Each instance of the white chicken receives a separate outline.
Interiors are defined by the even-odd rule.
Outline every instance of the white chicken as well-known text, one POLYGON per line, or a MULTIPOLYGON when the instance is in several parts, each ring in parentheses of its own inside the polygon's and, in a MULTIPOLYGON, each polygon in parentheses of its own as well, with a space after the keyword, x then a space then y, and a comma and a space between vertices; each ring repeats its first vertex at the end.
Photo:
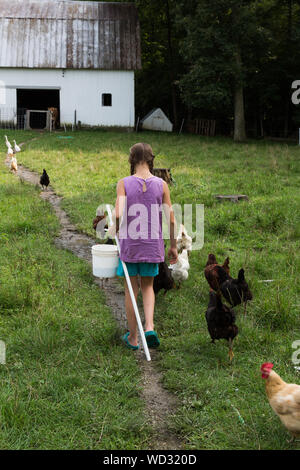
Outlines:
POLYGON ((5 138, 6 143, 5 141, 7 148, 7 149, 11 149, 12 147, 9 141, 8 140, 7 136, 6 135, 4 136, 5 138))
POLYGON ((183 224, 180 225, 179 233, 177 237, 177 247, 178 253, 180 253, 184 250, 186 249, 189 257, 191 250, 192 252, 192 239, 188 234, 183 224))
POLYGON ((10 170, 14 172, 17 172, 18 170, 18 166, 16 157, 13 156, 11 159, 10 164, 10 170))
POLYGON ((188 273, 190 266, 188 259, 188 253, 187 249, 183 249, 182 253, 179 254, 177 263, 169 266, 170 271, 171 269, 171 274, 173 279, 176 284, 177 282, 177 286, 180 287, 181 283, 187 279, 188 277, 188 273))
POLYGON ((8 157, 12 157, 14 154, 13 149, 12 148, 8 148, 7 151, 7 155, 8 157))
POLYGON ((14 149, 15 153, 21 152, 21 149, 17 144, 15 140, 13 140, 14 144, 14 149))

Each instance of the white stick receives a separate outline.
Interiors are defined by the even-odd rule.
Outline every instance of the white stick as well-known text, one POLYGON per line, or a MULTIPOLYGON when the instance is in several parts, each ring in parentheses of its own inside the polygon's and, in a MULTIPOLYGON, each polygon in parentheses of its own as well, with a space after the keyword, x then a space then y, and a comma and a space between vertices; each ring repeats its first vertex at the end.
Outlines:
MULTIPOLYGON (((138 326, 144 349, 147 361, 151 361, 151 359, 146 339, 139 313, 138 308, 132 287, 129 275, 126 264, 121 260, 123 268, 131 299, 135 314, 138 326)), ((107 210, 109 217, 110 225, 114 224, 113 223, 112 217, 112 213, 109 205, 106 205, 107 210)), ((120 254, 120 248, 119 241, 117 235, 115 235, 116 244, 119 252, 120 254)))

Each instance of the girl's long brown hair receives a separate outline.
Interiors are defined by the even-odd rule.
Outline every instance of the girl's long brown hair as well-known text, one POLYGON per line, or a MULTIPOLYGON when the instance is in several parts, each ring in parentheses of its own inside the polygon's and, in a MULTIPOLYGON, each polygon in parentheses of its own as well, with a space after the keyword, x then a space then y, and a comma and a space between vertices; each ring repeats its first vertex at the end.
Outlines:
POLYGON ((152 149, 150 145, 146 143, 138 143, 131 147, 130 151, 129 162, 131 166, 131 175, 135 174, 135 169, 137 164, 142 162, 146 162, 148 164, 150 172, 154 171, 153 170, 153 166, 155 155, 154 157, 152 149))

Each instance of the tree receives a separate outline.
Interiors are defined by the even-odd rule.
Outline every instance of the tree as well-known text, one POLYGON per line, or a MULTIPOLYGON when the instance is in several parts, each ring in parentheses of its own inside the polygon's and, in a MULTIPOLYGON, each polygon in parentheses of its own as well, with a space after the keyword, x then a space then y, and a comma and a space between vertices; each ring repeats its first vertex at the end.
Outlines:
POLYGON ((255 1, 235 0, 210 0, 188 1, 184 0, 179 2, 180 6, 179 14, 183 16, 179 21, 187 34, 182 43, 181 52, 185 54, 189 69, 188 73, 183 76, 180 83, 182 92, 183 100, 194 108, 208 108, 215 111, 226 109, 228 114, 233 113, 234 117, 234 141, 242 141, 246 139, 244 104, 244 89, 246 81, 248 49, 258 42, 259 34, 255 13, 255 1), (185 8, 188 2, 189 8, 185 8))
POLYGON ((243 141, 246 136, 245 127, 249 136, 257 137, 267 135, 288 136, 293 129, 300 127, 298 108, 291 105, 291 83, 299 78, 300 22, 300 0, 135 0, 140 19, 142 47, 142 69, 136 73, 136 108, 137 116, 142 116, 155 107, 162 107, 177 127, 181 116, 187 112, 191 115, 217 119, 226 124, 221 131, 228 133, 228 122, 236 141, 243 141))
POLYGON ((248 59, 252 65, 248 68, 246 96, 246 113, 253 119, 255 131, 254 135, 264 136, 266 134, 286 137, 295 130, 297 109, 291 105, 291 83, 299 77, 300 23, 300 0, 264 0, 256 3, 256 16, 259 27, 264 33, 264 44, 252 49, 251 54, 248 59))
POLYGON ((154 107, 162 107, 173 121, 176 129, 178 122, 178 116, 180 112, 180 95, 176 85, 179 75, 179 71, 183 69, 183 60, 179 54, 179 44, 181 37, 175 21, 175 0, 136 0, 141 26, 141 35, 142 61, 143 69, 136 74, 136 95, 138 112, 145 113, 154 107))

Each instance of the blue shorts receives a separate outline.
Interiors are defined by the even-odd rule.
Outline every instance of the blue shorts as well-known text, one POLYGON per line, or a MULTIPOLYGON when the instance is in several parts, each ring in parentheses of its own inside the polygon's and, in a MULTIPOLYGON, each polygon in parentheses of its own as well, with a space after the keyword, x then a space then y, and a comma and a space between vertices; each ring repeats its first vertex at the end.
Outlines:
MULTIPOLYGON (((158 275, 159 271, 159 264, 157 263, 148 263, 144 262, 138 263, 132 263, 126 262, 127 270, 128 270, 129 276, 134 276, 139 275, 142 277, 154 277, 158 275)), ((121 277, 125 276, 121 260, 119 260, 119 264, 117 270, 117 275, 121 277)))

